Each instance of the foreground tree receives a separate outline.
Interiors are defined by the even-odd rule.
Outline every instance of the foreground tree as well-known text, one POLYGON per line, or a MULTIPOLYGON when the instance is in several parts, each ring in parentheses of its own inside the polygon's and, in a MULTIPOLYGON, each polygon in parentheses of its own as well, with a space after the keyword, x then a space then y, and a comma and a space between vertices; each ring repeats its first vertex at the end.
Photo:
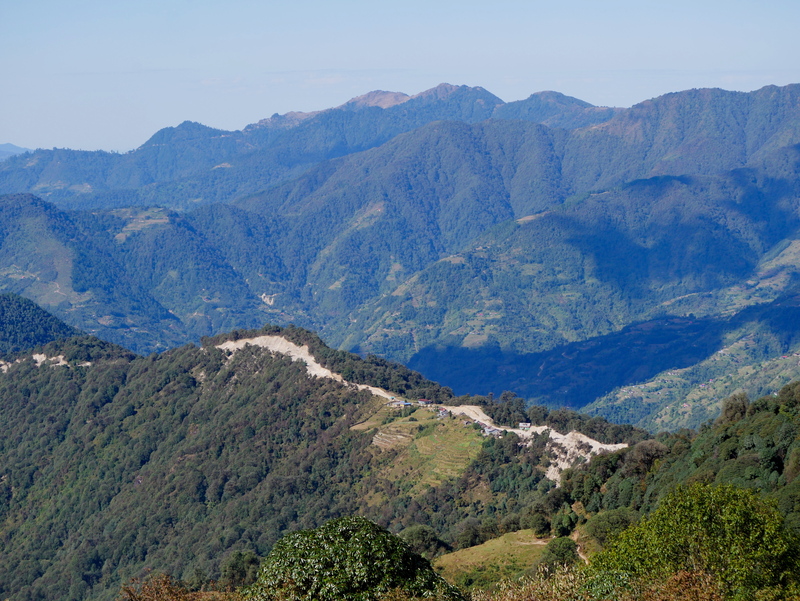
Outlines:
POLYGON ((784 526, 782 516, 774 507, 759 499, 754 491, 730 486, 695 485, 678 488, 664 500, 652 514, 620 534, 607 549, 596 556, 591 565, 590 587, 600 590, 624 589, 635 583, 646 587, 648 582, 667 580, 680 572, 708 575, 728 599, 778 599, 797 594, 800 577, 800 562, 798 541, 784 526))
POLYGON ((254 601, 341 601, 377 601, 387 595, 405 595, 443 601, 463 601, 462 595, 433 571, 429 562, 411 550, 403 540, 366 519, 358 517, 346 517, 333 520, 318 529, 292 533, 283 537, 263 561, 256 583, 244 591, 245 597, 254 601))

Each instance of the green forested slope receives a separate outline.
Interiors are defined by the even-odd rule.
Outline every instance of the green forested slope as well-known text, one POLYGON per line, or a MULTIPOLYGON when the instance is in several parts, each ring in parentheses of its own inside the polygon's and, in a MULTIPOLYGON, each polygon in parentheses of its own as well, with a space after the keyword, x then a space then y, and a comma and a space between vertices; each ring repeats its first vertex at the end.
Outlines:
MULTIPOLYGON (((484 399, 453 399, 451 392, 398 365, 377 358, 365 359, 326 348, 314 334, 298 329, 269 328, 258 332, 241 332, 206 340, 204 347, 187 346, 142 358, 88 336, 50 344, 37 350, 48 358, 63 356, 65 363, 22 357, 0 376, 0 420, 5 430, 0 442, 0 534, 4 549, 0 585, 4 599, 53 599, 112 598, 122 582, 150 567, 187 579, 219 575, 220 564, 236 549, 265 554, 285 531, 318 526, 332 517, 360 513, 396 530, 417 524, 433 525, 450 544, 470 545, 497 532, 497 519, 478 526, 508 503, 504 485, 489 493, 489 466, 496 471, 509 455, 528 483, 516 483, 538 499, 550 488, 538 465, 547 454, 542 443, 526 452, 512 436, 504 446, 488 445, 475 462, 460 458, 432 481, 423 474, 395 473, 395 466, 417 466, 400 448, 384 448, 371 444, 381 422, 366 428, 354 426, 373 416, 385 401, 333 380, 308 377, 304 363, 252 346, 233 353, 215 348, 218 343, 263 334, 279 334, 308 347, 320 361, 353 381, 378 385, 412 399, 423 397, 448 402, 488 402, 484 399)), ((639 440, 645 433, 564 412, 548 416, 546 411, 537 418, 564 428, 576 428, 606 440, 639 440)), ((481 434, 453 418, 441 423, 431 412, 424 428, 409 417, 388 416, 386 421, 401 420, 419 446, 448 432, 450 437, 472 437, 480 448, 481 434)), ((502 405, 492 411, 502 419, 502 405)))
POLYGON ((140 280, 142 274, 127 271, 122 267, 113 236, 115 228, 123 229, 125 222, 111 215, 105 216, 66 213, 33 196, 21 194, 0 197, 0 256, 2 280, 0 290, 24 295, 66 322, 85 331, 102 335, 117 342, 130 342, 153 348, 167 348, 185 339, 178 320, 153 297, 140 280))
POLYGON ((36 305, 32 301, 11 293, 0 294, 0 355, 6 355, 41 346, 55 340, 71 337, 80 334, 77 330, 65 324, 36 305))
POLYGON ((1 577, 3 596, 17 599, 50 598, 81 598, 92 591, 113 598, 120 583, 147 565, 189 577, 190 566, 210 570, 234 547, 266 551, 285 529, 311 526, 356 508, 354 485, 368 457, 369 434, 348 431, 360 414, 359 406, 368 396, 331 381, 308 379, 303 364, 265 353, 241 351, 229 360, 218 349, 185 347, 159 357, 136 358, 112 348, 110 357, 99 358, 89 342, 78 340, 70 346, 45 347, 44 354, 64 353, 71 367, 39 368, 30 360, 12 368, 2 380, 3 413, 2 464, 4 562, 1 577))
POLYGON ((492 119, 502 119, 525 120, 543 124, 551 127, 565 129, 576 129, 602 123, 625 109, 606 107, 596 107, 584 101, 564 95, 557 92, 549 91, 536 93, 524 100, 510 102, 497 106, 492 114, 492 119))
POLYGON ((706 424, 696 433, 688 430, 670 435, 661 435, 654 441, 645 441, 619 454, 596 458, 584 469, 576 469, 564 478, 564 490, 572 500, 581 501, 588 511, 626 507, 649 512, 667 492, 677 485, 692 482, 711 484, 728 484, 756 490, 764 497, 774 499, 779 509, 786 517, 788 526, 796 531, 800 528, 800 482, 797 478, 800 465, 800 417, 798 409, 800 386, 796 382, 775 393, 751 402, 742 394, 727 398, 721 415, 715 422, 706 424))
POLYGON ((316 336, 304 330, 271 328, 206 339, 203 347, 188 346, 143 358, 90 337, 54 342, 38 350, 48 357, 63 356, 67 365, 23 359, 0 376, 0 414, 5 434, 0 440, 0 537, 4 546, 0 588, 7 599, 110 599, 122 582, 148 568, 163 570, 196 586, 220 574, 220 567, 239 550, 265 555, 284 532, 317 526, 337 516, 360 514, 396 531, 432 533, 438 549, 467 547, 521 527, 563 537, 585 522, 587 532, 601 532, 610 516, 628 512, 625 524, 650 511, 677 485, 695 481, 753 488, 775 499, 790 528, 800 528, 798 383, 751 403, 739 395, 726 401, 722 416, 714 424, 650 438, 646 432, 565 410, 526 409, 522 400, 506 393, 498 400, 476 397, 452 398, 450 392, 397 365, 327 349, 316 336), (303 363, 251 346, 233 353, 215 348, 222 341, 277 334, 308 347, 321 362, 357 381, 380 385, 412 399, 423 395, 451 403, 478 403, 501 425, 529 421, 563 433, 574 429, 605 442, 628 442, 631 447, 592 459, 566 472, 558 489, 543 474, 553 455, 546 436, 535 436, 527 447, 514 434, 484 439, 460 419, 397 414, 361 427, 384 402, 333 380, 308 377, 303 363), (459 441, 466 435, 483 441, 477 453, 452 465, 456 447, 436 450, 441 471, 434 479, 421 456, 437 440, 459 441), (379 446, 372 438, 384 428, 408 433, 399 446, 379 446))
POLYGON ((273 127, 270 119, 235 132, 218 130, 188 121, 159 131, 140 147, 125 154, 74 151, 66 149, 42 150, 11 159, 0 166, 0 193, 35 192, 62 206, 75 207, 113 207, 154 204, 187 208, 202 202, 217 202, 260 190, 297 175, 321 161, 378 146, 400 133, 440 119, 474 122, 488 118, 501 100, 483 89, 443 84, 411 98, 402 104, 382 109, 376 106, 347 105, 319 112, 306 119, 273 127))

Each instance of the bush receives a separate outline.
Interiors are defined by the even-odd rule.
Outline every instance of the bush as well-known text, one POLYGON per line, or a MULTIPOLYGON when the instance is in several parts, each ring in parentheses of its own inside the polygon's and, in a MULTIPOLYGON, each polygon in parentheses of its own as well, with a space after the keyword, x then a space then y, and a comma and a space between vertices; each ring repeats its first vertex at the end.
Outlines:
POLYGON ((596 585, 615 579, 623 581, 664 581, 682 571, 709 574, 727 599, 751 599, 759 590, 761 595, 781 595, 796 588, 800 571, 799 547, 796 538, 785 529, 782 516, 774 507, 759 499, 753 490, 732 487, 696 484, 686 487, 680 487, 666 497, 652 514, 620 534, 607 549, 596 556, 590 567, 596 585))
POLYGON ((402 594, 446 601, 463 601, 461 594, 434 572, 429 562, 411 550, 403 540, 366 519, 359 517, 346 517, 333 520, 316 530, 300 531, 284 536, 264 560, 256 583, 244 591, 245 597, 254 601, 341 601, 376 601, 393 591, 393 595, 402 594))
POLYGON ((545 566, 552 569, 558 566, 570 565, 575 563, 579 558, 577 551, 577 544, 571 539, 567 537, 559 537, 550 541, 545 548, 539 561, 540 565, 545 566))
POLYGON ((622 508, 605 511, 597 514, 591 517, 587 522, 585 526, 586 532, 598 541, 602 546, 606 546, 614 537, 637 521, 638 517, 637 512, 628 508, 622 508))
POLYGON ((440 539, 435 531, 432 527, 425 525, 413 525, 403 530, 399 535, 409 546, 412 551, 430 560, 440 554, 449 550, 449 545, 440 539))

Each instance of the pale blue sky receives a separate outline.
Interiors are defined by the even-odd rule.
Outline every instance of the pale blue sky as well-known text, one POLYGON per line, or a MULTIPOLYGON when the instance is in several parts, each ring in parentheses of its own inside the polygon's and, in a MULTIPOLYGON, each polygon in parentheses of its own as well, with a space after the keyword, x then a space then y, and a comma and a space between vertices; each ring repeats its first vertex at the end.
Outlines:
POLYGON ((0 141, 27 147, 61 147, 126 151, 141 144, 157 130, 189 119, 222 129, 238 129, 274 113, 327 108, 374 89, 416 93, 442 82, 482 86, 506 101, 518 100, 540 90, 556 90, 598 105, 628 106, 664 93, 700 86, 749 91, 770 84, 800 83, 800 0, 638 0, 488 1, 406 0, 401 2, 296 0, 290 3, 246 0, 135 0, 124 3, 107 0, 0 0, 0 36, 4 50, 0 56, 0 141))

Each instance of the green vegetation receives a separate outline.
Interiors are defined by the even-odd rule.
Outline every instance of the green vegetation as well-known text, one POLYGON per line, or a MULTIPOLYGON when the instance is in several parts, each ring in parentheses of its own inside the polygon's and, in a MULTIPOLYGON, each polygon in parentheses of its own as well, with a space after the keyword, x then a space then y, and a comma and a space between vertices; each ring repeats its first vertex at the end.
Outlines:
POLYGON ((463 601, 463 597, 434 572, 428 561, 412 551, 401 539, 363 518, 346 517, 331 521, 316 530, 296 532, 283 537, 264 560, 256 583, 246 590, 244 598, 259 601, 307 600, 334 601, 345 599, 356 601, 376 601, 388 592, 398 589, 410 595, 446 601, 463 601))
POLYGON ((41 150, 0 162, 0 191, 37 193, 58 206, 17 194, 0 202, 0 290, 23 294, 73 326, 145 354, 234 329, 293 323, 318 330, 333 346, 400 360, 460 393, 496 394, 510 389, 533 403, 578 408, 591 404, 592 413, 656 430, 696 427, 716 414, 721 399, 743 386, 754 398, 797 377, 797 366, 777 360, 798 351, 795 338, 798 231, 796 155, 799 86, 769 87, 747 94, 702 89, 667 95, 625 110, 605 110, 550 92, 507 105, 481 88, 445 86, 386 109, 356 103, 308 116, 278 116, 237 132, 223 132, 189 122, 160 131, 138 150, 124 155, 41 150))
POLYGON ((564 565, 571 565, 577 563, 579 560, 577 544, 572 539, 565 536, 563 536, 552 539, 546 546, 539 560, 542 566, 552 570, 564 565))
POLYGON ((679 487, 664 499, 653 513, 622 533, 610 546, 592 560, 591 569, 595 578, 603 579, 607 573, 624 581, 647 579, 665 579, 680 571, 697 571, 711 575, 719 585, 724 595, 733 599, 750 599, 759 594, 785 595, 800 593, 800 536, 783 528, 783 518, 775 507, 761 501, 753 491, 726 486, 714 487, 697 483, 688 487, 679 487))
MULTIPOLYGON (((525 478, 537 468, 522 465, 526 452, 509 436, 507 442, 481 439, 477 431, 452 418, 441 424, 427 410, 368 429, 358 429, 384 405, 369 394, 335 381, 307 377, 304 364, 250 345, 230 355, 215 347, 226 340, 277 333, 312 349, 319 361, 357 381, 383 386, 399 395, 455 401, 449 391, 396 364, 325 348, 317 336, 298 328, 264 328, 206 340, 203 348, 188 346, 140 358, 119 347, 86 336, 47 344, 32 351, 59 361, 38 362, 27 354, 0 376, 0 417, 5 434, 0 440, 0 532, 4 544, 4 560, 0 565, 1 594, 16 601, 41 598, 108 599, 123 582, 152 568, 201 588, 210 580, 233 585, 248 581, 254 554, 263 557, 286 532, 317 527, 331 518, 359 513, 396 532, 417 526, 435 530, 438 548, 475 543, 498 534, 498 524, 489 517, 508 502, 490 491, 487 467, 497 471, 508 458, 519 463, 517 478, 525 478), (409 446, 383 450, 372 443, 381 428, 404 423, 409 433, 409 446)), ((529 456, 539 462, 544 449, 539 448, 529 456)))
POLYGON ((65 324, 30 301, 14 294, 6 293, 0 295, 0 355, 7 355, 41 346, 58 339, 68 338, 80 334, 77 330, 65 324))
POLYGON ((150 570, 168 573, 190 593, 219 587, 233 589, 253 581, 256 566, 288 532, 312 529, 340 516, 359 515, 401 535, 416 551, 433 558, 451 549, 477 554, 486 567, 461 571, 455 581, 481 585, 528 570, 536 561, 552 566, 569 558, 573 543, 557 538, 579 533, 583 552, 613 548, 625 527, 656 509, 676 486, 696 482, 758 490, 790 533, 800 531, 800 383, 752 402, 740 394, 726 401, 720 419, 696 432, 687 430, 650 439, 644 431, 567 411, 525 406, 523 400, 507 392, 499 398, 459 397, 399 365, 325 348, 317 336, 301 329, 268 327, 258 331, 239 331, 158 355, 141 357, 88 336, 50 343, 34 352, 64 361, 40 363, 22 354, 0 377, 0 415, 6 435, 0 439, 0 534, 5 545, 0 575, 3 596, 16 601, 39 599, 110 599, 121 584, 150 570), (478 404, 500 423, 515 424, 523 419, 564 432, 575 429, 608 442, 626 442, 632 446, 579 464, 564 473, 558 488, 543 475, 552 457, 547 435, 535 435, 527 446, 514 434, 484 438, 461 418, 438 418, 426 409, 390 415, 370 394, 333 380, 308 377, 303 364, 252 345, 232 353, 215 348, 223 341, 276 333, 311 348, 319 361, 365 383, 380 384, 408 399, 422 394, 454 404, 478 404), (515 545, 526 530, 558 540, 543 558, 544 545, 515 545), (404 433, 394 445, 378 445, 384 431, 404 433))
MULTIPOLYGON (((17 297, 1 296, 0 353, 16 353, 0 372, 0 540, 0 598, 18 601, 110 599, 121 584, 152 569, 172 575, 130 594, 195 595, 215 580, 225 589, 250 584, 257 564, 288 532, 307 531, 343 516, 359 515, 397 534, 431 558, 450 548, 462 552, 526 529, 555 540, 531 582, 566 599, 586 594, 588 571, 552 567, 570 559, 574 536, 587 554, 599 549, 623 582, 601 579, 592 592, 661 600, 683 589, 715 599, 783 594, 800 521, 800 383, 779 387, 797 376, 799 215, 797 175, 798 85, 746 94, 704 89, 668 95, 622 111, 597 111, 581 102, 548 93, 508 106, 481 88, 442 87, 387 109, 354 104, 306 118, 276 117, 240 132, 222 132, 189 122, 160 132, 140 149, 126 155, 41 150, 0 162, 0 231, 0 291, 27 296, 71 325, 141 352, 173 349, 143 357, 92 337, 76 337, 17 297), (381 400, 342 382, 308 376, 302 364, 253 346, 230 354, 215 347, 223 341, 263 334, 285 335, 351 383, 379 386, 400 397, 479 406, 499 424, 533 423, 630 447, 583 461, 563 473, 559 488, 544 475, 555 454, 548 435, 483 437, 478 426, 416 410, 390 414, 381 400), (737 544, 714 520, 720 517, 732 525, 746 512, 749 530, 777 533, 750 545, 765 563, 750 580, 718 563, 701 536, 660 564, 650 562, 658 528, 681 528, 656 512, 668 506, 674 519, 709 518, 708 540, 737 544), (335 345, 367 356, 327 348, 320 337, 290 323, 315 327, 335 345), (624 567, 622 557, 637 557, 646 573, 624 567), (427 377, 386 358, 409 361, 427 377), (557 408, 587 406, 592 416, 557 408), (691 491, 684 506, 673 491, 691 491)), ((486 583, 502 574, 499 568, 463 577, 486 583)), ((380 595, 406 598, 418 592, 382 589, 380 595)), ((530 592, 525 583, 508 587, 509 598, 530 592)))
POLYGON ((547 544, 547 540, 538 538, 534 532, 528 529, 507 533, 478 545, 459 550, 442 556, 434 561, 435 569, 448 581, 465 588, 486 588, 504 579, 513 579, 525 575, 540 559, 547 544))
POLYGON ((376 107, 349 105, 320 112, 309 119, 293 121, 277 115, 235 132, 218 130, 189 121, 160 130, 139 148, 129 153, 88 152, 63 149, 39 150, 3 161, 0 170, 0 193, 37 192, 62 206, 86 208, 159 205, 185 209, 201 203, 218 202, 263 190, 279 182, 292 179, 310 167, 326 160, 378 146, 395 136, 431 122, 444 119, 474 122, 488 118, 501 100, 483 89, 442 85, 397 106, 383 110, 376 107))

